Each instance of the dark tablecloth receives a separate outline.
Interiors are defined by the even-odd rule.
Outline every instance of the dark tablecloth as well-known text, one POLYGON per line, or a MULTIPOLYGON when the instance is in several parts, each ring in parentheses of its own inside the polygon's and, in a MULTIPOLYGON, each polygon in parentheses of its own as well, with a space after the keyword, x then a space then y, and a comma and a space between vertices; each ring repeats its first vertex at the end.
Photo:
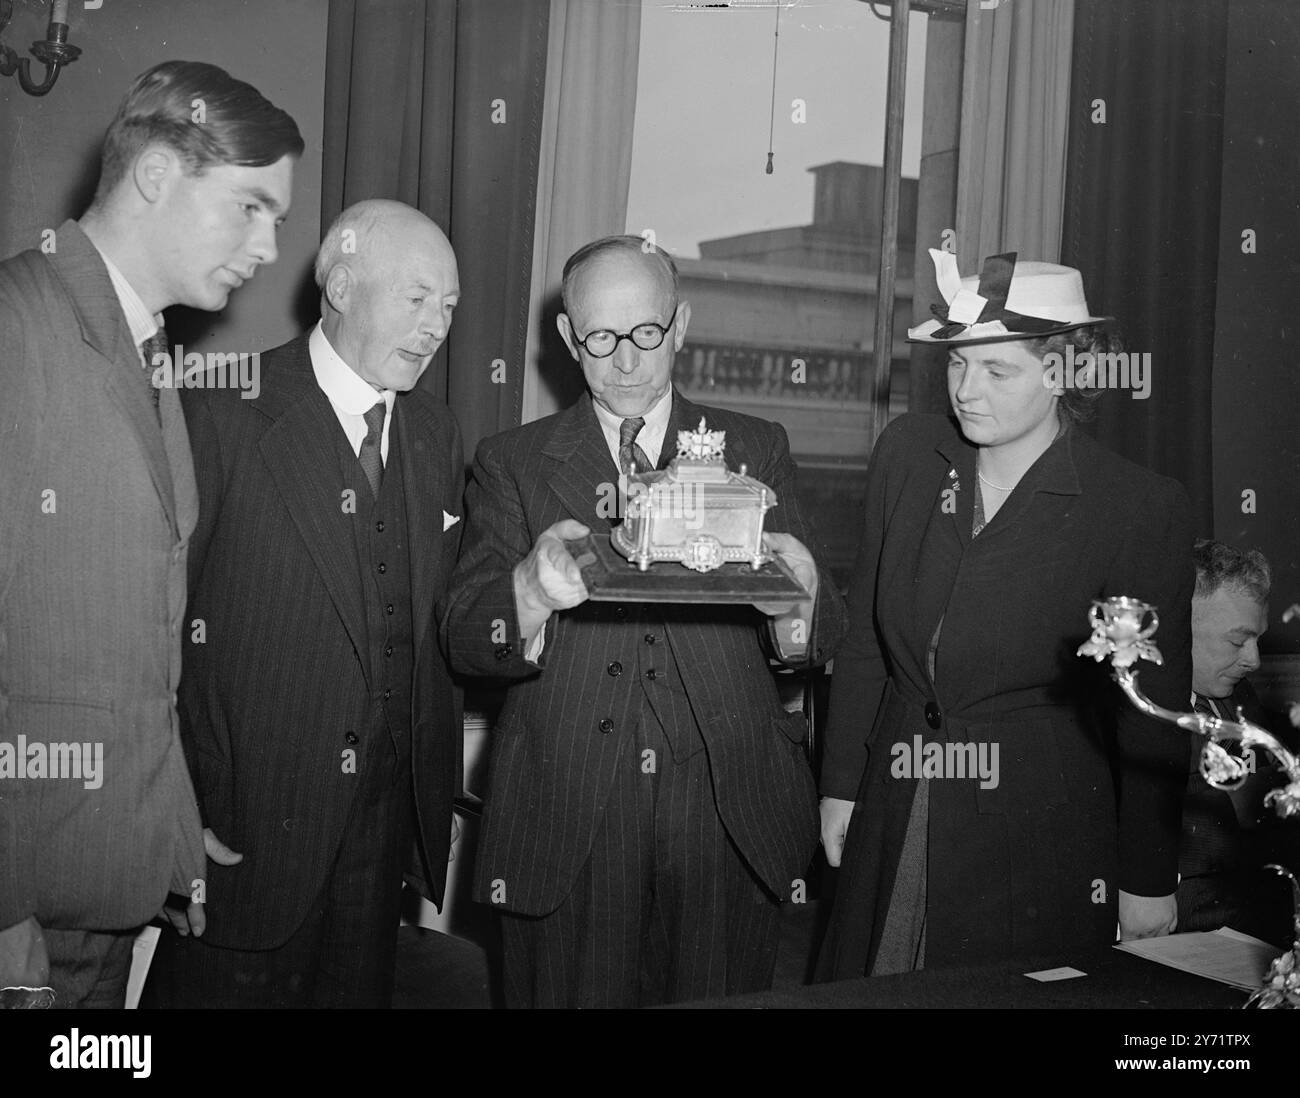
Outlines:
POLYGON ((1099 952, 995 962, 977 966, 936 969, 905 974, 859 979, 683 1004, 693 1008, 755 1009, 824 1008, 870 1008, 891 1009, 928 1008, 1053 1010, 1058 1009, 1219 1009, 1240 1007, 1248 996, 1245 992, 1112 949, 1099 952), (1086 976, 1044 983, 1028 978, 1025 973, 1065 966, 1080 969, 1086 976))

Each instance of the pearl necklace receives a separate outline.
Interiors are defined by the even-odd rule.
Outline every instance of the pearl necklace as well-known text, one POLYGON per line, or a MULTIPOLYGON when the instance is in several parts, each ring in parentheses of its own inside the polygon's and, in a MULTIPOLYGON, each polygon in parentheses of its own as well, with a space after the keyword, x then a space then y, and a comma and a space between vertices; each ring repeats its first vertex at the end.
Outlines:
POLYGON ((1005 487, 996 484, 987 479, 977 468, 977 473, 978 479, 993 489, 1003 492, 1012 492, 1015 486, 1005 487))

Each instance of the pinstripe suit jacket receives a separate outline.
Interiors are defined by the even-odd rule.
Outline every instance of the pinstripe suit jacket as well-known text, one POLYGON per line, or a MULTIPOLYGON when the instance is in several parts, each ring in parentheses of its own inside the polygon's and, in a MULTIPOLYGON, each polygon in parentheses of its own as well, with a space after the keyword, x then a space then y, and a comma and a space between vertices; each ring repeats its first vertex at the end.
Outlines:
POLYGON ((126 321, 102 259, 75 221, 57 229, 53 254, 25 251, 0 265, 0 740, 11 745, 55 742, 103 745, 102 787, 87 790, 83 779, 0 778, 0 928, 34 915, 43 926, 64 929, 123 929, 142 924, 158 912, 170 888, 184 893, 203 871, 204 857, 198 818, 178 734, 175 697, 181 667, 180 630, 184 609, 186 554, 197 508, 188 437, 174 390, 160 392, 161 430, 126 321))
MULTIPOLYGON (((642 632, 611 603, 590 601, 549 619, 539 668, 522 657, 511 574, 544 529, 567 517, 582 521, 599 537, 608 537, 610 523, 596 513, 601 485, 617 484, 617 472, 588 395, 566 411, 486 440, 479 447, 467 499, 465 547, 453 581, 454 595, 445 625, 453 668, 465 673, 513 679, 494 736, 485 824, 476 862, 475 897, 516 913, 543 915, 560 905, 588 857, 614 775, 621 739, 633 730, 639 715, 640 688, 631 675, 610 676, 605 669, 615 659, 634 667, 642 632), (601 720, 612 722, 613 732, 601 732, 601 720)), ((780 898, 806 870, 817 836, 816 797, 801 745, 807 730, 802 714, 785 714, 778 702, 763 644, 765 618, 748 606, 673 606, 664 608, 664 633, 679 667, 709 757, 717 809, 728 832, 761 880, 780 898)), ((664 457, 670 457, 676 430, 693 429, 704 415, 712 429, 725 429, 727 465, 748 464, 750 474, 775 488, 780 506, 768 514, 767 529, 787 531, 814 548, 794 491, 794 467, 783 428, 767 421, 690 403, 675 392, 664 457)), ((843 632, 843 604, 828 573, 821 573, 817 605, 816 661, 827 659, 843 632)))
MULTIPOLYGON (((339 848, 358 779, 342 767, 343 751, 386 740, 378 691, 371 688, 363 580, 351 526, 361 518, 343 507, 337 445, 342 427, 312 371, 306 334, 260 356, 260 393, 247 401, 234 389, 187 389, 183 398, 195 455, 201 508, 190 560, 191 620, 202 619, 206 633, 201 644, 187 635, 180 705, 183 733, 205 824, 245 859, 233 867, 209 866, 206 941, 241 949, 274 949, 298 929, 323 885, 339 848)), ((455 563, 461 526, 443 518, 461 515, 463 459, 458 426, 449 409, 418 388, 398 396, 393 411, 405 486, 415 652, 411 730, 423 881, 435 902, 442 902, 461 740, 461 702, 437 645, 435 604, 442 598, 455 563)))

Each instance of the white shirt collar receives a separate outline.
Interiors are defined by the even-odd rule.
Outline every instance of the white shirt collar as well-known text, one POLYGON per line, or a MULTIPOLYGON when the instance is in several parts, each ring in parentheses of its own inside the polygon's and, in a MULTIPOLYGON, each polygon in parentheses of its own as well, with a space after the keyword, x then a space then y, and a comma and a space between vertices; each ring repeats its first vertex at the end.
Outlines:
MULTIPOLYGON (((645 421, 635 440, 652 464, 657 467, 671 416, 673 391, 671 385, 665 393, 642 417, 645 421)), ((621 427, 623 419, 593 399, 592 404, 616 465, 617 466, 621 427)))
POLYGON ((161 314, 150 314, 148 308, 117 266, 105 253, 95 246, 105 266, 126 318, 133 341, 137 348, 147 339, 155 334, 163 325, 163 318, 161 314))
POLYGON ((324 333, 319 321, 309 336, 309 351, 312 367, 318 384, 337 411, 347 415, 361 416, 382 398, 390 414, 395 394, 393 390, 377 390, 365 381, 340 357, 324 333))
POLYGON ((385 410, 381 442, 381 458, 386 465, 393 422, 395 394, 393 390, 376 390, 353 371, 334 349, 318 323, 309 335, 309 356, 317 384, 326 396, 355 454, 359 454, 368 429, 363 415, 382 398, 385 410))

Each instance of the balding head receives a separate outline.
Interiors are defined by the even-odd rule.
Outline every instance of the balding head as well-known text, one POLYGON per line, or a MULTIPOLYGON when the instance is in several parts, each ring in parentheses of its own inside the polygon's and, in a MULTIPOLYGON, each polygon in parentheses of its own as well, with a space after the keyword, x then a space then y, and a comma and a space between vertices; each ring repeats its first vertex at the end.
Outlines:
POLYGON ((563 269, 561 295, 566 312, 572 312, 573 300, 579 282, 590 278, 599 266, 618 268, 617 260, 622 259, 635 266, 644 267, 647 274, 658 282, 664 294, 668 296, 670 309, 676 305, 679 290, 677 268, 670 254, 639 236, 631 235, 617 235, 599 239, 581 247, 570 256, 563 269))
POLYGON ((320 288, 323 329, 332 346, 353 370, 376 389, 411 389, 447 335, 460 290, 455 255, 445 234, 434 222, 410 206, 390 200, 366 200, 344 210, 328 230, 318 252, 314 275, 320 288))
POLYGON ((421 212, 403 203, 391 200, 374 199, 359 202, 342 211, 327 231, 318 251, 314 270, 316 285, 324 292, 326 278, 333 267, 341 263, 355 268, 375 257, 382 260, 391 253, 394 243, 412 236, 422 237, 429 246, 452 252, 450 243, 440 228, 421 212))

